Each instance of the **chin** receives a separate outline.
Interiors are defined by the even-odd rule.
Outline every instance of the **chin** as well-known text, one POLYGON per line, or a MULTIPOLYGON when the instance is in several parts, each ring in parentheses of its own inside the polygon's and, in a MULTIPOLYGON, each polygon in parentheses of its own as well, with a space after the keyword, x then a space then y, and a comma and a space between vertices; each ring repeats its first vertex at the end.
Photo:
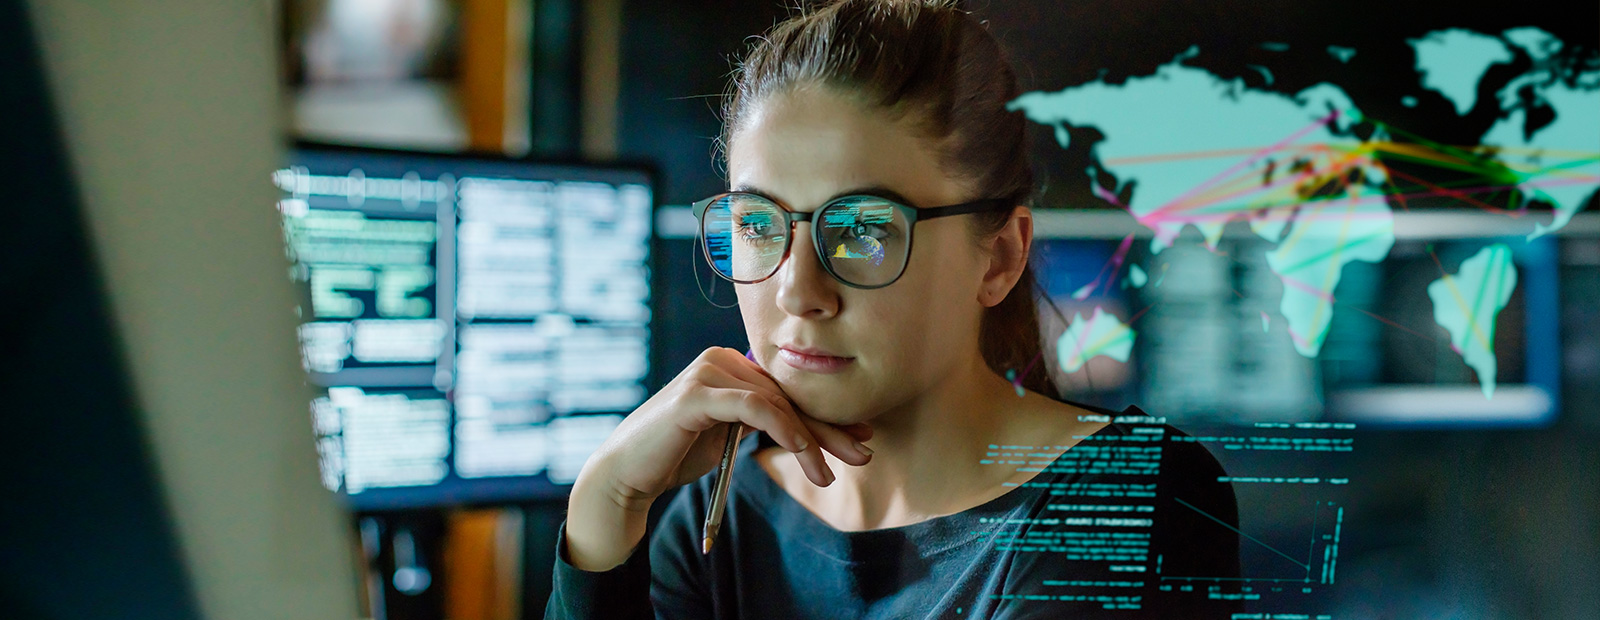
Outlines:
POLYGON ((841 426, 865 422, 873 417, 867 403, 857 399, 840 399, 837 390, 830 394, 820 393, 810 393, 806 390, 791 390, 785 387, 790 396, 802 412, 817 420, 841 426))

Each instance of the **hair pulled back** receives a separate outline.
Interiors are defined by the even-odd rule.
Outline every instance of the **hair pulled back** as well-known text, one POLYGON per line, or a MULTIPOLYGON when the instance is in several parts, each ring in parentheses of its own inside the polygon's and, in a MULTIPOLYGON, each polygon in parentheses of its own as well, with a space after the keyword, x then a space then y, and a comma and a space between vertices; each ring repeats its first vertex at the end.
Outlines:
MULTIPOLYGON (((723 134, 717 142, 721 154, 747 121, 747 112, 764 100, 797 87, 819 85, 910 122, 939 148, 939 161, 944 171, 968 182, 979 198, 1004 198, 1018 205, 1031 205, 1036 185, 1025 139, 1025 117, 1006 110, 1006 104, 1020 94, 1015 74, 997 41, 980 22, 948 0, 841 0, 805 7, 758 39, 734 71, 730 95, 723 100, 723 134)), ((1030 264, 1004 300, 984 313, 980 328, 980 350, 987 365, 998 374, 1035 367, 1020 380, 1021 386, 1054 398, 1059 396, 1045 364, 1036 363, 1043 352, 1033 270, 1030 264)), ((972 215, 974 235, 981 239, 997 234, 1009 220, 1009 212, 987 212, 972 215)))

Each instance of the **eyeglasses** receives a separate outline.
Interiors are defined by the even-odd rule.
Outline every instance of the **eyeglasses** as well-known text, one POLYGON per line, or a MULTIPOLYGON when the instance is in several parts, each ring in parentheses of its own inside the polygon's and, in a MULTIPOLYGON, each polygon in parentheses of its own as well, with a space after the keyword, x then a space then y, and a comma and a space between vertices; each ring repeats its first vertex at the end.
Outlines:
POLYGON ((918 222, 942 217, 1014 208, 1009 199, 987 199, 953 205, 918 209, 884 197, 869 195, 847 195, 830 200, 813 213, 794 212, 759 194, 732 191, 693 203, 705 258, 719 275, 735 283, 748 284, 760 282, 772 276, 788 256, 793 237, 792 230, 797 221, 812 222, 812 236, 819 261, 830 275, 843 284, 860 289, 883 288, 893 283, 904 273, 912 248, 912 230, 918 222))

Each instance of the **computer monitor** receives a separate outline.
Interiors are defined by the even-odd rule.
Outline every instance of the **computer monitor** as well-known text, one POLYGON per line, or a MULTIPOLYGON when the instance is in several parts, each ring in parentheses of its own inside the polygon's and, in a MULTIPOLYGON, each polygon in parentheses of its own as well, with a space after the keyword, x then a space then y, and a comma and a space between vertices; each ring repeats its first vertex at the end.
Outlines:
POLYGON ((1560 234, 1529 239, 1508 217, 1460 210, 1396 213, 1394 245, 1380 261, 1348 261, 1341 269, 1318 271, 1338 276, 1324 306, 1301 306, 1304 322, 1295 324, 1283 301, 1287 289, 1305 284, 1282 277, 1268 259, 1276 246, 1240 223, 1232 223, 1213 249, 1191 231, 1160 252, 1151 252, 1147 236, 1130 239, 1137 227, 1121 212, 1047 212, 1035 253, 1043 288, 1062 313, 1044 312, 1045 331, 1058 337, 1048 353, 1050 369, 1069 397, 1109 405, 1136 401, 1153 413, 1190 424, 1238 424, 1313 422, 1357 423, 1363 427, 1542 426, 1552 423, 1561 409, 1563 341, 1560 328, 1564 305, 1596 291, 1561 291, 1568 262, 1596 241, 1588 218, 1560 234), (1499 305, 1475 292, 1479 280, 1513 285, 1499 305), (1490 278, 1491 260, 1500 259, 1504 282, 1490 278))
POLYGON ((652 176, 646 168, 549 163, 302 145, 275 175, 292 278, 304 284, 300 334, 304 365, 311 381, 327 391, 311 405, 325 486, 343 493, 353 508, 367 510, 523 500, 563 496, 593 449, 646 397, 651 345, 652 176))

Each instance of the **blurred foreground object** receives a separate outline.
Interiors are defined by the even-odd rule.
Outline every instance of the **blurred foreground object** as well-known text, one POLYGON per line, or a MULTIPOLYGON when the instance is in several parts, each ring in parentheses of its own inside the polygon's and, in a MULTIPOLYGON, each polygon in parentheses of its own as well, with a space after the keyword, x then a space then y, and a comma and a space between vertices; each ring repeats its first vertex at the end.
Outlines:
POLYGON ((295 365, 293 295, 273 216, 254 208, 274 195, 265 179, 280 161, 270 5, 180 1, 120 6, 44 2, 5 6, 4 71, 8 134, 5 170, 19 179, 28 216, 5 227, 25 261, 8 261, 0 278, 6 289, 8 346, 3 375, 19 449, 7 449, 3 604, 9 618, 354 618, 356 583, 336 504, 318 483, 303 376, 295 365))

